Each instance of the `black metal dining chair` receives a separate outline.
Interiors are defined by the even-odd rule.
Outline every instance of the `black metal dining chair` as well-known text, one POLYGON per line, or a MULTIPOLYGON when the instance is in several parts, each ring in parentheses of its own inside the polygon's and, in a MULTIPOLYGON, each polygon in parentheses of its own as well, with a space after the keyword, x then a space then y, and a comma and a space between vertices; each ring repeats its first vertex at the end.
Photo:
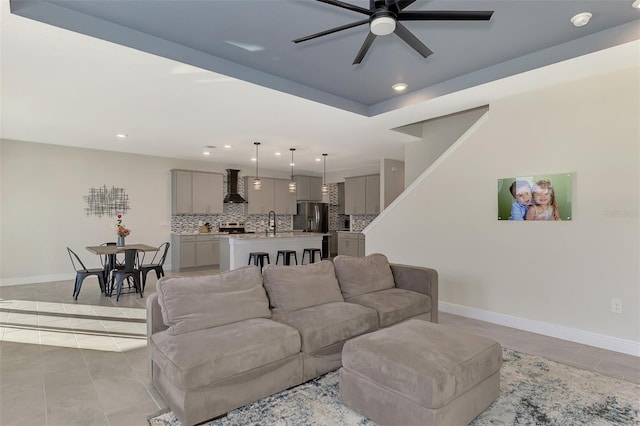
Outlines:
POLYGON ((111 273, 109 296, 111 296, 115 285, 116 295, 116 301, 119 301, 119 297, 122 292, 123 283, 125 279, 129 282, 132 278, 135 292, 140 294, 143 298, 143 291, 141 285, 141 275, 139 258, 137 249, 125 249, 124 254, 124 265, 116 267, 111 273))
POLYGON ((151 270, 155 271, 158 280, 165 275, 163 268, 164 262, 165 262, 170 244, 169 242, 165 242, 158 247, 158 251, 155 252, 153 257, 150 263, 146 264, 144 262, 144 254, 143 257, 143 263, 140 268, 142 277, 142 290, 144 291, 146 285, 146 281, 147 275, 151 270))
POLYGON ((79 257, 74 251, 67 247, 68 252, 73 266, 76 271, 76 275, 73 294, 73 298, 77 300, 84 279, 90 276, 97 276, 101 292, 105 293, 107 287, 104 272, 104 268, 94 268, 90 269, 86 267, 79 257))

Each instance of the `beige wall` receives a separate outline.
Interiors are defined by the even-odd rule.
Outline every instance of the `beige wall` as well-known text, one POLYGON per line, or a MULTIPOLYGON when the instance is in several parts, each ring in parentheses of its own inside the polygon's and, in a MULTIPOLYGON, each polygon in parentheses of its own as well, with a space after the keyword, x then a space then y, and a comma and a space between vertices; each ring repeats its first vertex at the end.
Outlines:
MULTIPOLYGON (((104 186, 124 187, 129 197, 131 209, 125 216, 124 223, 133 231, 126 241, 157 245, 170 239, 170 169, 177 168, 225 173, 227 167, 242 169, 242 167, 206 162, 200 162, 14 141, 0 140, 0 196, 0 285, 7 285, 68 279, 74 275, 66 249, 67 245, 86 260, 89 268, 100 266, 98 257, 88 252, 84 247, 116 240, 113 217, 86 216, 85 211, 85 198, 89 189, 104 186)), ((261 169, 261 175, 274 177, 288 177, 284 171, 281 176, 276 172, 261 169)))
POLYGON ((630 353, 640 354, 640 148, 640 69, 634 68, 496 101, 482 120, 428 169, 382 214, 366 229, 367 253, 382 252, 392 261, 433 267, 439 270, 442 308, 465 314, 630 353), (496 191, 498 179, 512 176, 559 173, 575 171, 573 220, 558 222, 510 222, 497 220, 496 191), (623 314, 612 314, 610 304, 614 296, 623 300, 623 314))
POLYGON ((418 141, 405 144, 405 186, 407 186, 417 178, 428 167, 436 160, 475 122, 488 110, 487 106, 482 107, 460 112, 414 124, 413 126, 419 126, 422 139, 418 141))

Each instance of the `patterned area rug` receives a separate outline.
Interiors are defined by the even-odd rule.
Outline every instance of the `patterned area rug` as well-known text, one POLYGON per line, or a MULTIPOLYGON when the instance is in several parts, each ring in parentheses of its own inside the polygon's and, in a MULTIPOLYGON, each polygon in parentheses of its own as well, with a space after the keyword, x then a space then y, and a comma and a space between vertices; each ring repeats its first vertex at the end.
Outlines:
MULTIPOLYGON (((501 396, 470 424, 475 426, 504 425, 640 425, 640 385, 635 384, 557 363, 540 357, 503 349, 503 366, 501 370, 501 396)), ((204 424, 208 426, 285 425, 321 425, 325 426, 344 425, 374 426, 374 423, 349 409, 339 402, 338 373, 334 371, 304 384, 232 411, 225 416, 204 424)), ((171 411, 149 418, 150 426, 181 426, 171 411)))

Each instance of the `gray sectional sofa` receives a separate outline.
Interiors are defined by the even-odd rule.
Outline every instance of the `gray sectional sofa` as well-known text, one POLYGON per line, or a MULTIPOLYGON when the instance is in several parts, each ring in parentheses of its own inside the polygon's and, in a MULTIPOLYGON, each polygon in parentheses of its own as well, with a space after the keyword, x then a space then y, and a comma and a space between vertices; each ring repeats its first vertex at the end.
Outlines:
POLYGON ((340 367, 342 346, 350 339, 411 318, 437 322, 438 306, 438 276, 434 269, 388 263, 384 255, 375 254, 362 258, 339 256, 333 260, 298 266, 269 265, 262 271, 253 265, 216 275, 193 277, 165 277, 158 281, 157 292, 147 298, 148 345, 152 383, 184 425, 193 425, 223 414, 233 409, 309 380, 340 367))

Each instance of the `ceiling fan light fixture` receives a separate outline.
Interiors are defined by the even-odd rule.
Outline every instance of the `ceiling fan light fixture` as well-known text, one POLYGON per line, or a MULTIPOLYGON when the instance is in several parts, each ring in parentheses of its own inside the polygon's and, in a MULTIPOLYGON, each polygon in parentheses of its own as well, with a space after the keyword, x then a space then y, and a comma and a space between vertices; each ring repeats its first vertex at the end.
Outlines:
POLYGON ((571 23, 575 26, 577 27, 581 27, 587 25, 592 17, 592 14, 589 12, 585 12, 574 15, 571 19, 571 23))
POLYGON ((634 0, 633 4, 632 2, 632 7, 638 9, 640 9, 640 0, 634 0))
POLYGON ((396 83, 392 85, 393 90, 400 92, 406 90, 408 86, 407 85, 406 83, 396 83))
POLYGON ((387 16, 382 16, 373 19, 370 24, 370 31, 374 34, 380 36, 389 34, 395 31, 396 25, 396 21, 394 18, 387 16))

